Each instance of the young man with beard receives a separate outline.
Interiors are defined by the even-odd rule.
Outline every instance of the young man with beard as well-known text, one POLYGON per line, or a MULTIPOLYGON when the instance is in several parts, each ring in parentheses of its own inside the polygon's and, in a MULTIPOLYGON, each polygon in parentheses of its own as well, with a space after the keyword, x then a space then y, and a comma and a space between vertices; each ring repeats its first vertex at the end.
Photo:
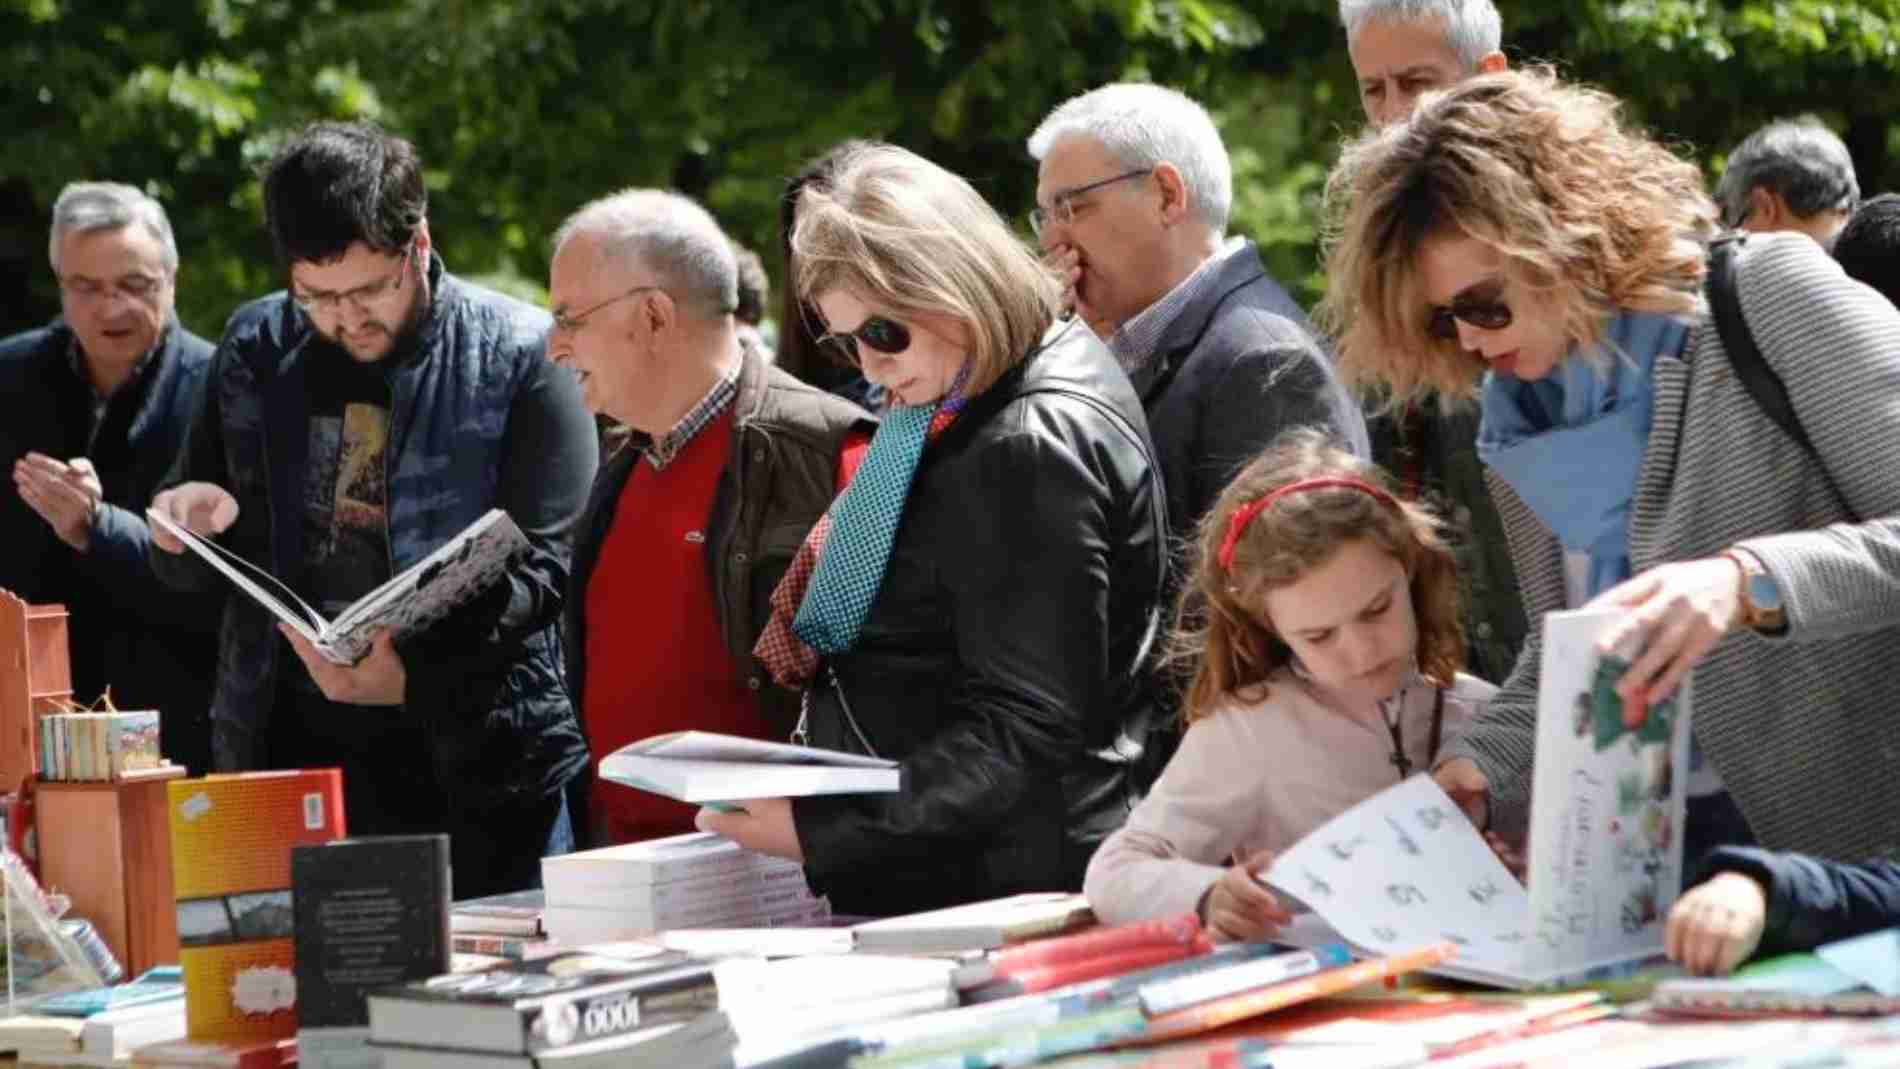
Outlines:
MULTIPOLYGON (((448 831, 457 898, 535 885, 539 858, 571 842, 562 786, 585 765, 585 744, 560 680, 558 626, 568 567, 568 539, 598 462, 592 426, 571 376, 543 359, 547 313, 450 276, 432 244, 420 161, 412 145, 365 123, 317 123, 279 150, 264 179, 265 215, 289 288, 240 307, 227 325, 187 447, 153 506, 274 574, 327 616, 432 552, 493 507, 505 510, 530 543, 493 587, 434 626, 392 642, 385 633, 355 666, 332 665, 245 597, 228 597, 213 715, 213 754, 219 770, 336 766, 344 770, 348 826, 356 834, 448 831)), ((155 565, 179 586, 219 581, 170 537, 156 537, 155 565)))

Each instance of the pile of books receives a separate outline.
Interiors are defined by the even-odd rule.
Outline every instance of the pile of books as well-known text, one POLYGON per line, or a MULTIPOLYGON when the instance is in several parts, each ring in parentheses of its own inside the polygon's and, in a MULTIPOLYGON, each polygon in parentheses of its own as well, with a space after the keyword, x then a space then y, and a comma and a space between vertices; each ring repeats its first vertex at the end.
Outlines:
POLYGON ((508 967, 467 973, 452 973, 375 992, 368 997, 371 1042, 385 1069, 603 1069, 632 1065, 729 1067, 736 1038, 724 1014, 718 1011, 712 962, 674 951, 623 946, 614 953, 573 952, 508 967))
POLYGON ((706 833, 695 833, 542 859, 545 900, 542 922, 546 934, 563 945, 572 946, 623 939, 669 928, 773 927, 823 925, 831 918, 828 903, 811 895, 798 863, 748 851, 729 839, 706 833))
POLYGON ((451 944, 455 954, 498 958, 513 961, 531 960, 555 952, 559 946, 546 936, 542 922, 545 900, 542 890, 537 889, 496 895, 454 903, 450 910, 451 944))
POLYGON ((152 970, 129 984, 61 993, 36 1002, 31 1013, 0 1019, 0 1050, 14 1051, 21 1066, 129 1066, 137 1047, 183 1037, 186 1031, 184 989, 176 965, 152 970))
POLYGON ((739 1037, 738 1060, 747 1065, 838 1031, 957 1006, 959 996, 952 980, 956 962, 930 958, 850 954, 770 960, 739 958, 725 960, 714 966, 720 1005, 739 1037))
POLYGON ((156 768, 164 764, 159 748, 160 732, 158 711, 65 713, 44 715, 39 718, 38 774, 42 780, 100 782, 112 781, 127 772, 156 768))

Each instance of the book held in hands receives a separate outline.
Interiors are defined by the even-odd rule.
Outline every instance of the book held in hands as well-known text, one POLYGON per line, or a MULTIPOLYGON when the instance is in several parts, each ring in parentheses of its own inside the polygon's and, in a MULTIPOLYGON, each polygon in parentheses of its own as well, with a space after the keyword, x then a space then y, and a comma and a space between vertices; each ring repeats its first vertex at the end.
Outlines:
POLYGON ((853 793, 886 793, 901 790, 901 770, 896 762, 886 759, 707 732, 687 731, 654 736, 625 746, 600 761, 599 776, 606 780, 690 803, 703 804, 745 799, 853 793))
POLYGON ((501 509, 492 509, 432 553, 351 604, 330 621, 326 619, 277 578, 210 539, 197 535, 156 510, 146 511, 151 522, 172 535, 251 598, 315 646, 326 659, 339 664, 353 664, 368 651, 374 634, 385 629, 397 637, 424 629, 499 581, 511 559, 528 545, 515 522, 501 509))

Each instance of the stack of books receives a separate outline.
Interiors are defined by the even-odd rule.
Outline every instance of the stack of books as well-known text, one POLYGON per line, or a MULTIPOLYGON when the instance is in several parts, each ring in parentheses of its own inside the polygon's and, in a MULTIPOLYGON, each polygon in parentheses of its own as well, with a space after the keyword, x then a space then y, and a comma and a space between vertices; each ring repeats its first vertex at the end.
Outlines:
POLYGON ((371 1041, 385 1069, 600 1069, 629 1065, 726 1066, 736 1040, 724 1015, 718 1012, 712 962, 652 947, 639 957, 577 952, 557 955, 507 968, 447 974, 378 991, 368 997, 371 1041))
POLYGON ((857 1026, 955 1007, 959 998, 953 982, 954 962, 922 958, 851 954, 774 960, 734 958, 719 962, 714 968, 721 1006, 739 1037, 738 1060, 747 1064, 802 1045, 814 1038, 857 1026))
POLYGON ((39 717, 39 778, 50 781, 110 782, 127 772, 157 768, 164 764, 159 747, 159 713, 155 711, 50 714, 39 717))
POLYGON ((557 946, 545 933, 542 922, 545 900, 542 890, 535 889, 491 896, 454 903, 450 910, 451 943, 455 954, 491 956, 514 961, 530 960, 556 952, 557 946))
POLYGON ((183 1038, 186 1030, 184 987, 175 965, 152 970, 128 984, 62 993, 36 1003, 32 1014, 0 1019, 0 1050, 14 1050, 21 1066, 130 1066, 134 1051, 144 1045, 183 1038))
POLYGON ((542 859, 545 904, 542 921, 547 936, 568 947, 617 940, 669 928, 772 927, 823 925, 830 919, 829 904, 811 894, 798 863, 747 851, 731 840, 707 833, 695 833, 542 859))
POLYGON ((298 1043, 293 1037, 252 1042, 240 1041, 179 1040, 142 1047, 134 1052, 131 1063, 132 1069, 294 1069, 299 1063, 298 1043))

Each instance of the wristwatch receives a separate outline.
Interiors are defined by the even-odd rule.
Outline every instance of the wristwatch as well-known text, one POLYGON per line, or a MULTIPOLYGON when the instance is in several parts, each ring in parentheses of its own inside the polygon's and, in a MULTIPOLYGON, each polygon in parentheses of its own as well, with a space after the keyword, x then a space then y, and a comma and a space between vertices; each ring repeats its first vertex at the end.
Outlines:
POLYGON ((1743 624, 1760 634, 1773 635, 1784 633, 1788 628, 1781 593, 1777 582, 1754 554, 1744 549, 1730 548, 1721 554, 1736 563, 1742 572, 1740 599, 1743 624))

